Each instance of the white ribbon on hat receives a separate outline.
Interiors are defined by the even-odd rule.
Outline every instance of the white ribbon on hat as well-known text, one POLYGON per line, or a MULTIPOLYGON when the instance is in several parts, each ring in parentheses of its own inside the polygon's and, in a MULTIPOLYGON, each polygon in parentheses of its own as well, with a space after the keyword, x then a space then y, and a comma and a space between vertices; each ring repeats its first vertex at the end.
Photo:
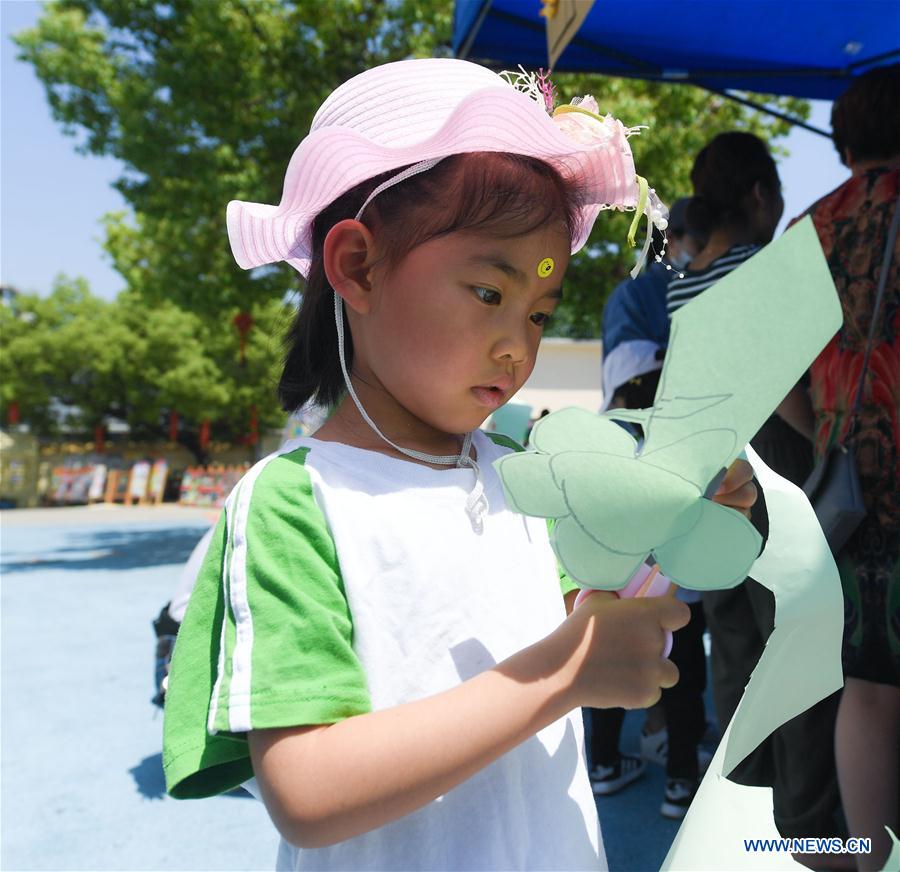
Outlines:
MULTIPOLYGON (((345 341, 343 321, 343 300, 336 291, 334 297, 335 320, 338 342, 338 354, 345 385, 362 418, 381 439, 403 454, 419 461, 439 465, 454 465, 460 468, 469 467, 475 472, 475 483, 466 500, 465 509, 475 531, 480 534, 483 529, 484 517, 490 509, 484 489, 483 477, 479 465, 471 456, 472 431, 465 434, 459 455, 434 455, 402 447, 385 436, 365 410, 352 385, 345 358, 345 341)), ((359 221, 366 208, 375 197, 384 190, 412 176, 432 168, 443 158, 436 158, 423 161, 413 165, 379 185, 369 195, 356 215, 355 220, 359 221)))

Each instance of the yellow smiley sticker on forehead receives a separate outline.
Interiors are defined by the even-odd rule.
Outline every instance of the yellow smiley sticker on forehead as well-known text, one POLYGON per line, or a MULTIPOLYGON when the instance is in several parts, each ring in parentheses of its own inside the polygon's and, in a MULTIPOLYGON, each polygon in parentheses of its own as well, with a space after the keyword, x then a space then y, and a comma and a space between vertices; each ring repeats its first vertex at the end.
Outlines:
POLYGON ((549 257, 546 257, 538 263, 537 273, 540 278, 546 278, 550 276, 554 270, 555 264, 553 259, 549 257))

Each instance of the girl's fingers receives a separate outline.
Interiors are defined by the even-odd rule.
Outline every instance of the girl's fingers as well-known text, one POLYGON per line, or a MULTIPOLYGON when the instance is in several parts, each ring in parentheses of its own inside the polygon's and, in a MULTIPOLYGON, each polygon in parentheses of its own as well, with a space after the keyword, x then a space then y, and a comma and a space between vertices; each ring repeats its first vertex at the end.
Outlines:
POLYGON ((729 468, 712 500, 721 505, 738 510, 750 519, 750 509, 755 503, 758 496, 756 486, 753 480, 753 467, 745 460, 736 460, 729 468))
POLYGON ((675 631, 682 628, 690 621, 690 609, 685 603, 672 597, 656 597, 653 601, 660 605, 659 622, 663 629, 675 631))
POLYGON ((584 602, 589 596, 598 596, 602 599, 608 600, 619 598, 616 592, 587 588, 580 589, 574 601, 573 608, 576 608, 584 602))
POLYGON ((659 686, 662 688, 670 688, 675 686, 679 679, 679 670, 671 660, 665 659, 661 661, 660 668, 659 686))
POLYGON ((749 462, 741 459, 737 459, 731 464, 726 473, 716 492, 716 496, 727 493, 735 489, 752 480, 753 476, 753 469, 749 462))
POLYGON ((755 503, 758 496, 756 486, 751 480, 730 491, 717 494, 712 500, 721 505, 741 510, 751 508, 755 503))

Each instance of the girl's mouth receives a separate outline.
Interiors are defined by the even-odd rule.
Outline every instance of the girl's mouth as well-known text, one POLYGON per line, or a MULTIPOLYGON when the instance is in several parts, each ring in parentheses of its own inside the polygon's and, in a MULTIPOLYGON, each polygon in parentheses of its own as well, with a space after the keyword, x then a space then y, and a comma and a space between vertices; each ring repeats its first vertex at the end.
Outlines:
POLYGON ((495 386, 479 386, 471 388, 471 391, 480 404, 492 409, 500 407, 506 401, 507 391, 495 386))

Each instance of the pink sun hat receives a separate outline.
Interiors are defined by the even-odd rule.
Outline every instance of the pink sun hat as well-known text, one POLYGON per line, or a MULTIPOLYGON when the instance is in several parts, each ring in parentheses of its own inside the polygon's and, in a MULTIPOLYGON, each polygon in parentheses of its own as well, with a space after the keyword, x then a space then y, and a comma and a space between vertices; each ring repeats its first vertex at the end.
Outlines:
POLYGON ((422 161, 473 152, 504 152, 541 159, 555 168, 564 178, 577 178, 582 199, 578 238, 573 240, 573 253, 583 246, 601 208, 633 209, 639 205, 639 186, 627 137, 636 132, 610 116, 601 117, 591 96, 553 110, 544 82, 533 75, 515 74, 515 83, 481 66, 464 60, 431 58, 393 62, 367 70, 342 84, 326 99, 314 117, 309 134, 300 142, 289 163, 279 206, 234 200, 227 207, 227 229, 234 257, 243 269, 285 261, 306 277, 311 257, 311 229, 315 216, 339 196, 369 178, 422 161))

